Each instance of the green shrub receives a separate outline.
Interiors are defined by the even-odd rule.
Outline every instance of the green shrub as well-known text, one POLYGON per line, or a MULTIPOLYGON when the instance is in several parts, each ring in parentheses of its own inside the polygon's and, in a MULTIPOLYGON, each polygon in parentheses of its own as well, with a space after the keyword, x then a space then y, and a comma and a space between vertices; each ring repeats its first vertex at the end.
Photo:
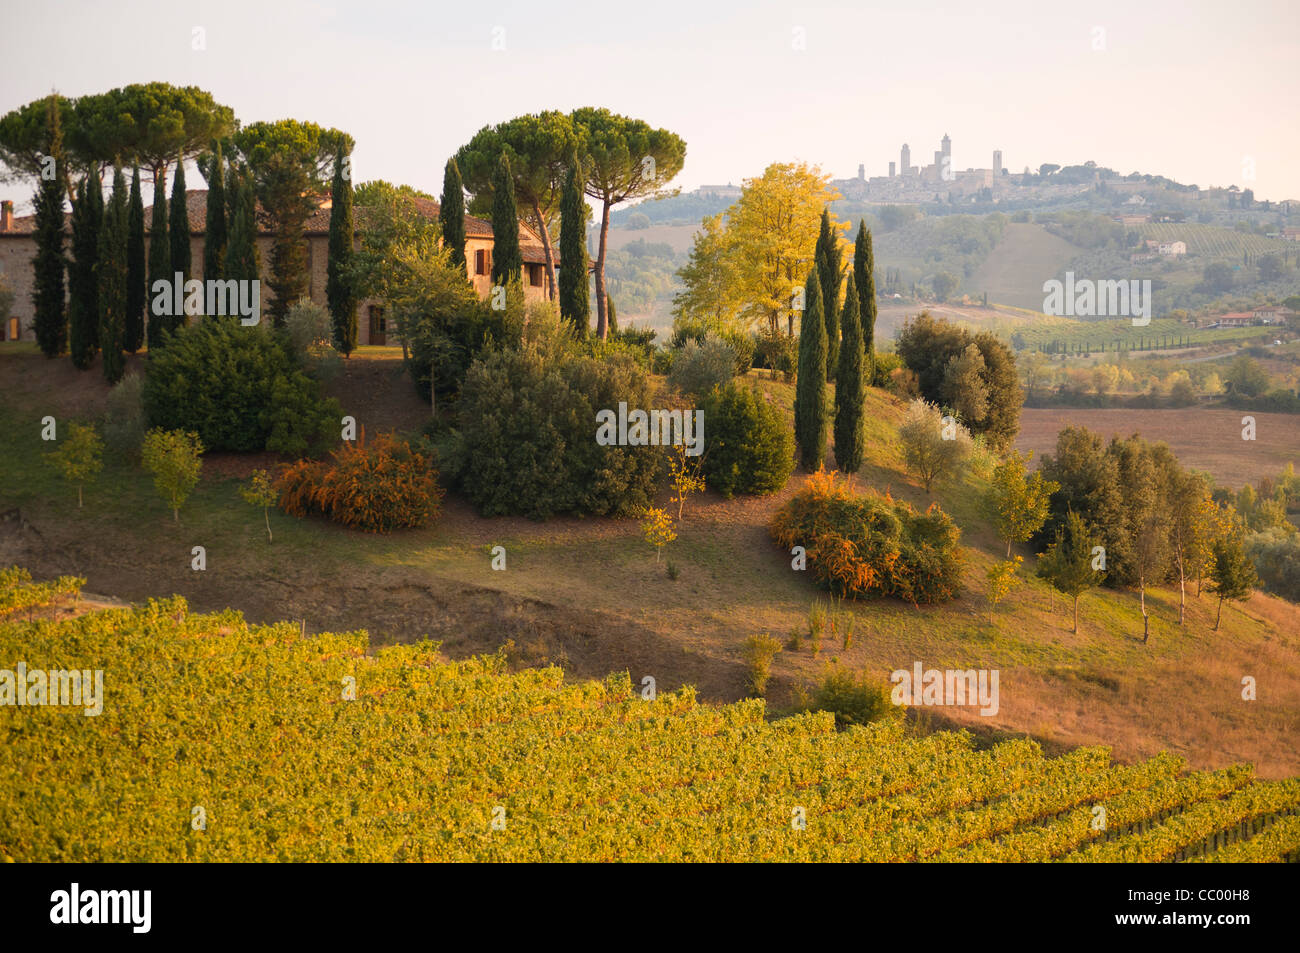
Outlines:
POLYGON ((674 360, 668 379, 669 384, 680 393, 701 398, 708 394, 716 387, 726 384, 734 378, 736 373, 736 355, 730 344, 715 336, 709 336, 702 345, 689 339, 674 360))
POLYGON ((987 330, 976 334, 945 319, 937 319, 924 311, 904 324, 896 339, 896 349, 905 366, 916 374, 921 396, 932 405, 959 408, 965 417, 963 421, 972 434, 986 434, 992 443, 1001 450, 1009 445, 1018 431, 1020 410, 1024 398, 1013 354, 1009 347, 987 330))
POLYGON ((743 376, 752 368, 756 346, 756 341, 754 336, 738 329, 727 328, 718 333, 719 338, 731 347, 736 359, 736 376, 743 376))
POLYGON ((865 725, 878 720, 901 717, 902 711, 891 703, 889 687, 874 683, 865 674, 855 675, 849 671, 832 667, 824 677, 813 693, 810 702, 810 708, 834 713, 837 727, 844 728, 854 725, 865 725))
POLYGON ((636 334, 635 328, 632 332, 612 332, 607 340, 603 342, 593 335, 584 339, 583 343, 588 353, 599 358, 608 358, 616 355, 625 356, 647 372, 653 369, 656 350, 652 345, 627 340, 626 334, 636 334))
POLYGON ((104 442, 108 449, 118 456, 133 460, 138 459, 146 430, 143 396, 144 379, 138 374, 130 373, 109 391, 106 401, 103 429, 104 442))
POLYGON ((776 405, 768 402, 760 391, 733 381, 709 394, 703 402, 705 443, 704 469, 707 485, 729 498, 738 493, 767 494, 776 492, 784 487, 794 469, 794 436, 783 411, 776 405))
POLYGON ((341 370, 342 359, 334 346, 332 321, 328 311, 307 298, 301 298, 290 307, 285 317, 284 334, 294 359, 300 367, 309 368, 316 377, 328 380, 341 370))
POLYGON ((673 333, 669 343, 672 351, 680 351, 690 340, 702 346, 709 337, 716 338, 730 345, 736 358, 736 376, 743 375, 754 365, 756 345, 755 336, 737 327, 731 326, 718 326, 716 322, 707 322, 699 319, 678 317, 674 320, 673 333))
POLYGON ((431 386, 439 402, 456 398, 472 362, 495 346, 518 342, 520 329, 533 320, 536 309, 538 319, 548 320, 555 308, 535 309, 524 305, 522 286, 514 280, 506 288, 505 310, 494 310, 489 301, 482 301, 464 279, 463 270, 458 273, 439 258, 418 275, 422 280, 414 283, 415 290, 405 294, 394 308, 394 318, 407 334, 409 349, 406 366, 419 395, 426 402, 431 399, 431 386))
POLYGON ((770 527, 773 538, 785 549, 803 545, 815 583, 839 596, 893 596, 916 604, 941 602, 954 598, 960 590, 962 559, 959 547, 960 530, 947 514, 935 506, 918 513, 910 504, 874 493, 858 496, 834 473, 817 472, 775 515, 770 527))
POLYGON ((697 343, 702 343, 712 328, 711 324, 701 319, 690 317, 678 316, 674 318, 672 335, 669 342, 671 350, 680 350, 688 340, 693 340, 697 343))
POLYGON ((291 305, 286 314, 284 328, 293 355, 302 363, 327 349, 333 350, 331 317, 326 309, 314 303, 308 298, 302 298, 291 305))
POLYGON ((1279 526, 1247 536, 1244 541, 1245 551, 1254 566, 1263 588, 1293 602, 1300 602, 1300 534, 1289 532, 1279 526))
POLYGON ((600 446, 596 441, 598 409, 616 411, 623 400, 631 410, 652 408, 648 374, 627 355, 615 353, 584 354, 560 342, 545 341, 489 354, 474 363, 467 373, 459 405, 460 433, 459 485, 483 515, 525 515, 538 520, 563 512, 626 516, 649 507, 662 460, 662 448, 650 446, 600 446))
POLYGON ((323 398, 318 384, 295 363, 285 343, 260 325, 247 327, 234 320, 208 319, 176 331, 166 347, 150 354, 143 393, 146 415, 152 427, 196 432, 206 450, 255 451, 267 450, 296 455, 319 451, 338 438, 341 410, 336 400, 323 398))
POLYGON ((629 327, 612 332, 609 336, 609 340, 625 346, 638 356, 638 362, 648 367, 651 365, 656 348, 654 340, 657 336, 657 332, 650 328, 629 327))
POLYGON ((901 358, 893 352, 876 352, 874 368, 870 386, 881 388, 890 388, 892 383, 891 375, 894 370, 903 367, 901 358))

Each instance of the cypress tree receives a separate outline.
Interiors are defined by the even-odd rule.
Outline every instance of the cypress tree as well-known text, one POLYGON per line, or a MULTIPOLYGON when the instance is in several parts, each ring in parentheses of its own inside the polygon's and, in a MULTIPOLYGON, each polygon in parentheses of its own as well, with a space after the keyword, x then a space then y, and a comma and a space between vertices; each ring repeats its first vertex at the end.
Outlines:
POLYGON ((510 281, 520 281, 523 264, 519 240, 518 214, 511 171, 508 157, 503 153, 493 176, 491 217, 494 239, 493 252, 492 281, 494 285, 507 286, 510 281))
POLYGON ((257 281, 260 276, 260 260, 257 245, 256 201, 251 181, 245 173, 235 177, 232 173, 231 188, 234 198, 230 232, 224 265, 226 279, 257 281))
POLYGON ((102 189, 97 173, 92 170, 80 183, 72 218, 72 250, 74 258, 69 267, 70 300, 69 305, 69 335, 71 358, 77 369, 84 370, 90 368, 98 349, 98 291, 95 267, 97 262, 103 215, 102 189))
POLYGON ((355 231, 354 222, 351 185, 344 177, 346 155, 341 144, 335 157, 329 233, 326 294, 332 320, 333 342, 337 351, 347 357, 355 348, 358 340, 357 303, 350 276, 355 231))
POLYGON ((439 213, 444 245, 450 250, 450 262, 467 272, 467 262, 465 252, 466 239, 464 218, 465 214, 464 187, 458 166, 454 157, 447 161, 444 172, 444 180, 439 213))
POLYGON ((865 435, 864 406, 866 387, 864 376, 864 351, 855 276, 851 272, 848 276, 841 323, 842 337, 836 381, 834 433, 836 463, 839 470, 852 473, 860 469, 864 453, 865 435))
POLYGON ((145 310, 147 303, 147 267, 145 234, 140 172, 137 164, 133 171, 128 213, 127 260, 127 296, 122 345, 127 352, 134 353, 144 344, 145 310))
POLYGON ((617 335, 618 329, 616 313, 612 296, 607 294, 606 298, 607 323, 608 335, 617 335))
POLYGON ((230 248, 233 241, 234 223, 235 215, 241 201, 240 180, 240 171, 232 163, 223 177, 223 186, 226 204, 225 215, 227 232, 226 241, 226 251, 223 257, 223 268, 221 277, 230 278, 228 260, 231 253, 230 248))
POLYGON ((820 278, 815 267, 806 278, 804 309, 801 321, 795 403, 795 437, 798 445, 801 465, 810 472, 822 466, 826 448, 827 426, 825 393, 827 340, 821 299, 820 278))
POLYGON ((68 322, 65 299, 64 220, 64 195, 62 187, 64 164, 61 130, 57 98, 52 94, 48 100, 46 154, 56 159, 55 175, 43 178, 37 192, 35 210, 35 226, 34 287, 32 295, 34 310, 34 330, 40 350, 50 359, 63 354, 68 348, 68 322))
POLYGON ((820 231, 815 253, 815 260, 821 286, 821 297, 827 336, 827 371, 829 379, 833 379, 838 366, 840 342, 839 315, 840 286, 843 261, 836 234, 831 224, 828 206, 822 212, 820 231))
POLYGON ((122 378, 125 368, 123 348, 127 307, 129 298, 128 283, 129 266, 128 261, 129 217, 126 184, 120 165, 116 165, 114 172, 112 196, 104 213, 99 240, 96 274, 98 289, 98 336, 103 352, 103 373, 109 384, 115 384, 122 378))
POLYGON ((588 264, 585 230, 585 201, 576 153, 571 155, 561 206, 559 304, 562 317, 572 322, 579 333, 584 335, 588 332, 590 318, 588 264))
MULTIPOLYGON (((147 341, 150 349, 162 346, 171 321, 167 315, 158 313, 155 304, 160 297, 155 287, 161 280, 170 290, 173 277, 171 265, 165 171, 160 169, 154 181, 152 216, 149 237, 147 302, 149 310, 147 326, 147 341)), ((161 296, 167 301, 172 301, 172 294, 169 290, 161 296)))
POLYGON ((220 278, 224 273, 224 261, 228 240, 223 159, 219 142, 211 160, 211 170, 208 177, 208 189, 205 218, 203 272, 204 279, 220 278))
POLYGON ((869 386, 874 379, 875 357, 874 337, 877 314, 877 300, 874 279, 874 258, 872 237, 865 224, 865 220, 860 220, 860 227, 855 241, 854 270, 858 296, 865 359, 863 376, 869 386))
MULTIPOLYGON (((187 196, 183 159, 178 159, 169 210, 170 263, 172 272, 181 274, 181 278, 168 277, 182 282, 182 287, 191 278, 192 266, 191 231, 188 217, 187 196)), ((182 310, 180 314, 172 314, 168 320, 168 328, 173 331, 186 324, 186 316, 182 310)))

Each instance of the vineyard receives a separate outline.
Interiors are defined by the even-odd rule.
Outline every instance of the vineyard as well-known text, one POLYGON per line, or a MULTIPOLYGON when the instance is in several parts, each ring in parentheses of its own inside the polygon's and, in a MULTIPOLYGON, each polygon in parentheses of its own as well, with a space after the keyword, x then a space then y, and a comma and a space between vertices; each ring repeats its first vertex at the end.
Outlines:
POLYGON ((1276 334, 1278 329, 1265 326, 1251 326, 1239 328, 1193 328, 1174 318, 1153 318, 1147 326, 1135 327, 1130 319, 1107 321, 1081 321, 1044 315, 1025 324, 1007 328, 1005 333, 1017 350, 1038 350, 1048 354, 1079 353, 1115 353, 1118 347, 1124 351, 1148 351, 1250 340, 1276 334))
POLYGON ((0 570, 0 616, 23 610, 32 610, 53 604, 62 597, 78 595, 85 582, 84 578, 66 576, 50 582, 34 583, 29 572, 19 567, 0 570))
MULTIPOLYGON (((761 700, 705 706, 687 689, 650 698, 625 675, 571 685, 557 667, 508 672, 501 656, 447 663, 428 642, 369 651, 365 632, 304 636, 297 623, 249 626, 237 612, 198 615, 176 598, 70 618, 0 621, 0 664, 104 672, 103 714, 57 705, 0 708, 0 858, 19 861, 639 860, 1040 861, 1282 860, 1300 854, 1300 780, 1258 781, 1249 766, 1189 774, 1180 759, 1165 754, 1132 766, 1112 764, 1106 748, 1081 748, 1051 759, 1031 740, 1011 740, 981 751, 965 733, 912 734, 897 720, 837 732, 832 714, 820 712, 768 721, 761 700)), ((11 572, 4 591, 30 584, 11 572)))
POLYGON ((1166 242, 1184 241, 1189 255, 1240 262, 1247 252, 1253 256, 1272 253, 1295 255, 1296 245, 1280 238, 1270 238, 1263 235, 1242 232, 1220 226, 1190 223, 1150 223, 1137 227, 1142 239, 1166 242))

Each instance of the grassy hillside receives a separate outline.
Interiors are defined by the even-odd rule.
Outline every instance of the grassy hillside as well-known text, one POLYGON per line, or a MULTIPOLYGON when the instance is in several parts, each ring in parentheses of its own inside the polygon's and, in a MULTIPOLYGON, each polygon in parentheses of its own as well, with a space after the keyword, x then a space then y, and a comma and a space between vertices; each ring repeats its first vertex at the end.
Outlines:
MULTIPOLYGON (((666 244, 672 247, 675 252, 684 255, 689 252, 700 226, 696 223, 692 225, 653 225, 647 228, 638 229, 623 227, 611 227, 607 235, 607 245, 610 250, 618 250, 631 243, 642 240, 649 244, 666 244)), ((598 232, 593 231, 589 239, 589 244, 594 253, 598 239, 598 232)))
POLYGON ((1182 759, 1165 755, 1131 766, 1113 765, 1106 748, 1083 748, 1050 760, 1033 741, 1014 740, 978 751, 966 734, 912 735, 896 720, 838 733, 828 712, 767 721, 761 700, 716 707, 699 704, 690 689, 644 697, 625 674, 568 686, 556 667, 509 674, 501 656, 448 663, 430 642, 369 653, 366 633, 301 635, 295 623, 250 627, 237 613, 195 614, 177 599, 50 622, 0 624, 0 651, 31 666, 102 672, 97 714, 56 706, 7 709, 1 721, 0 859, 7 861, 756 861, 1128 861, 1217 860, 1222 848, 1235 860, 1272 861, 1300 852, 1300 828, 1286 818, 1300 807, 1300 779, 1258 782, 1247 765, 1210 773, 1187 773, 1182 759))
POLYGON ((1008 223, 1001 240, 964 287, 976 294, 987 292, 990 303, 996 302, 1037 311, 1043 307, 1044 296, 1042 285, 1079 253, 1080 249, 1063 238, 1050 233, 1041 225, 1025 223, 1008 223))
MULTIPOLYGON (((505 647, 513 666, 558 663, 575 678, 628 670, 636 683, 652 674, 663 691, 694 684, 704 699, 730 702, 744 695, 743 641, 766 632, 782 640, 807 627, 810 605, 824 597, 771 541, 767 527, 774 511, 803 481, 799 475, 776 497, 723 499, 710 492, 690 501, 666 556, 680 568, 680 579, 667 579, 635 520, 563 519, 481 519, 454 493, 432 528, 385 536, 358 534, 321 520, 270 514, 276 542, 268 546, 260 512, 240 500, 238 489, 251 466, 267 466, 267 459, 214 458, 177 524, 145 475, 127 463, 111 461, 78 510, 75 495, 41 460, 40 416, 90 417, 103 405, 103 383, 94 372, 81 375, 82 391, 9 388, 17 367, 44 367, 43 357, 0 357, 0 387, 13 396, 0 411, 0 511, 15 506, 22 518, 0 524, 0 563, 27 565, 41 578, 69 574, 86 577, 88 590, 136 601, 176 592, 201 611, 238 607, 253 620, 303 619, 308 632, 367 628, 379 644, 440 637, 450 658, 464 658, 505 647), (491 570, 491 547, 506 546, 508 570, 491 570), (194 545, 207 547, 207 570, 190 568, 194 545)), ((1300 773, 1300 755, 1293 743, 1300 712, 1300 611, 1265 594, 1225 608, 1222 629, 1213 633, 1213 600, 1191 598, 1186 628, 1177 625, 1177 592, 1149 590, 1153 638, 1144 646, 1137 593, 1097 591, 1082 598, 1080 633, 1071 633, 1067 604, 1040 581, 1025 577, 990 621, 983 595, 985 570, 1003 554, 979 508, 979 479, 935 494, 964 529, 967 592, 952 604, 919 608, 891 601, 850 604, 858 632, 853 644, 783 650, 774 660, 768 700, 781 709, 835 664, 879 681, 919 660, 927 666, 999 669, 1003 702, 995 718, 965 708, 927 709, 920 718, 930 724, 967 726, 991 737, 1032 736, 1052 752, 1078 744, 1108 744, 1124 762, 1172 749, 1200 769, 1251 760, 1264 778, 1300 773), (1269 683, 1258 704, 1241 703, 1240 676, 1251 672, 1269 683)), ((883 392, 870 391, 868 460, 857 481, 926 507, 931 500, 904 470, 894 432, 903 407, 883 392)), ((386 385, 397 400, 409 381, 360 375, 366 395, 338 392, 346 414, 357 401, 380 401, 386 385)), ((793 387, 755 377, 768 397, 789 413, 793 387)))

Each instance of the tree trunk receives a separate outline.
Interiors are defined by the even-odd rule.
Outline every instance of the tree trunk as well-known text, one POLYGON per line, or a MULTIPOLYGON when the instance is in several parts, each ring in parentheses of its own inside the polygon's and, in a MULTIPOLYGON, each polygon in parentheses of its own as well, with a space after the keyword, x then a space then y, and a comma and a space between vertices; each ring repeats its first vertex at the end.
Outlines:
POLYGON ((179 521, 179 514, 178 507, 174 507, 173 511, 174 513, 174 521, 178 523, 179 521))
POLYGON ((268 532, 268 542, 269 544, 273 542, 273 537, 271 529, 269 525, 269 514, 267 508, 264 506, 264 519, 266 523, 266 527, 268 532))
POLYGON ((1078 601, 1079 597, 1077 593, 1073 598, 1073 632, 1077 634, 1078 630, 1078 601))
POLYGON ((1186 598, 1185 593, 1185 576, 1183 560, 1180 552, 1178 558, 1178 562, 1180 585, 1179 626, 1184 625, 1185 602, 1186 598))
POLYGON ((1222 606, 1225 598, 1221 595, 1216 613, 1216 620, 1214 630, 1218 631, 1220 622, 1222 606))
POLYGON ((550 301, 556 301, 558 296, 556 273, 552 245, 547 224, 538 203, 535 199, 532 205, 535 219, 538 224, 538 233, 542 241, 544 251, 546 272, 549 289, 548 296, 550 301))
POLYGON ((83 508, 82 486, 78 485, 78 504, 79 508, 83 508))
POLYGON ((1143 645, 1147 644, 1149 637, 1149 617, 1144 610, 1143 614, 1144 626, 1143 645))
POLYGON ((1006 559, 1010 561, 1011 555, 1012 541, 1009 537, 1007 543, 1007 548, 1006 559))
POLYGON ((607 246, 607 236, 609 225, 610 202, 607 198, 602 205, 602 216, 595 272, 595 289, 597 301, 597 324, 596 333, 599 340, 606 341, 608 334, 606 288, 605 279, 605 265, 607 246))

